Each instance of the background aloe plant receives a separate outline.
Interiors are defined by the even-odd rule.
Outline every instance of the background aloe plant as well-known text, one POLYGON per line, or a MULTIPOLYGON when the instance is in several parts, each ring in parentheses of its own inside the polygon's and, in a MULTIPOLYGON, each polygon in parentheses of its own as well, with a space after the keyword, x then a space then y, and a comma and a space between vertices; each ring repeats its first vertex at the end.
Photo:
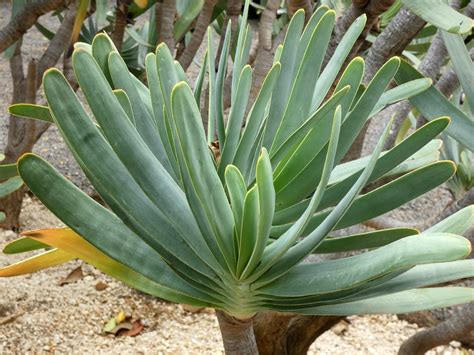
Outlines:
POLYGON ((54 249, 0 270, 2 277, 33 271, 79 257, 133 287, 169 301, 216 308, 227 352, 258 352, 252 330, 252 317, 263 310, 304 314, 335 315, 408 312, 474 301, 474 290, 467 288, 430 288, 426 286, 474 275, 473 260, 460 260, 470 253, 470 243, 459 235, 472 225, 472 206, 418 235, 415 229, 400 228, 332 238, 330 232, 360 223, 389 211, 445 182, 456 172, 453 162, 436 160, 439 143, 433 139, 447 127, 449 118, 434 119, 388 151, 382 152, 389 125, 371 156, 338 166, 367 120, 388 104, 427 91, 431 81, 421 78, 386 90, 401 67, 411 67, 396 57, 388 61, 365 88, 361 83, 365 71, 362 58, 353 59, 335 84, 337 74, 366 23, 363 15, 350 27, 324 70, 320 71, 335 22, 335 13, 324 6, 315 11, 305 27, 303 10, 295 13, 255 102, 247 108, 252 84, 252 68, 246 64, 251 40, 247 19, 248 1, 240 25, 233 65, 231 111, 225 118, 222 93, 231 38, 229 25, 216 72, 211 30, 206 63, 192 91, 180 65, 172 59, 169 49, 163 44, 146 57, 148 88, 131 74, 107 35, 97 35, 90 47, 82 46, 73 53, 73 66, 77 81, 97 122, 93 121, 59 70, 51 69, 43 77, 48 106, 19 105, 12 108, 20 115, 56 123, 77 161, 110 210, 91 199, 40 158, 29 153, 20 159, 17 170, 29 189, 70 228, 32 231, 4 248, 9 254, 53 245, 54 249), (328 253, 371 249, 359 255, 311 264, 301 263, 311 253, 328 253), (206 69, 209 73, 209 118, 205 132, 198 106, 206 69), (367 194, 359 195, 366 185, 394 173, 401 176, 367 194))

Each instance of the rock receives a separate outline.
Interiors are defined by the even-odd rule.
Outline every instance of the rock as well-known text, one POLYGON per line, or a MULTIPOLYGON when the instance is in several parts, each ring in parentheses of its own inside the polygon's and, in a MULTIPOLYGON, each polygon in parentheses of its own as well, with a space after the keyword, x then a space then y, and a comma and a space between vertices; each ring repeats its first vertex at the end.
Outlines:
POLYGON ((343 320, 339 322, 331 328, 331 331, 337 335, 342 335, 347 329, 349 325, 349 323, 345 320, 343 320))

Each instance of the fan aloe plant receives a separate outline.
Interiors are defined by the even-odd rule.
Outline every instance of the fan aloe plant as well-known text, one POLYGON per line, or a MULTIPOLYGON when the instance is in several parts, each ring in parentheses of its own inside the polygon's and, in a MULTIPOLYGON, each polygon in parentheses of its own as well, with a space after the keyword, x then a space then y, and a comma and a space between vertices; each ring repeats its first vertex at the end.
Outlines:
POLYGON ((472 288, 430 288, 426 286, 474 275, 474 261, 459 260, 470 254, 470 243, 460 235, 474 222, 472 206, 418 236, 415 229, 392 229, 340 237, 329 236, 333 230, 346 228, 387 212, 447 181, 455 171, 452 161, 438 161, 439 142, 434 138, 450 123, 448 118, 434 119, 387 152, 381 152, 389 125, 371 157, 338 165, 367 120, 388 104, 417 94, 430 87, 430 80, 421 78, 386 91, 401 63, 396 57, 386 63, 366 88, 361 83, 365 65, 361 57, 351 61, 336 84, 336 78, 350 49, 364 28, 365 16, 356 20, 323 71, 321 67, 335 21, 335 13, 324 6, 318 9, 304 28, 304 14, 300 11, 293 16, 284 41, 253 104, 249 105, 253 69, 246 64, 250 46, 250 29, 246 23, 247 1, 239 32, 232 72, 231 111, 225 118, 222 99, 231 31, 226 33, 221 59, 216 70, 211 30, 205 63, 192 91, 179 64, 173 61, 167 46, 161 45, 146 57, 147 87, 133 76, 107 36, 99 33, 90 47, 82 46, 74 51, 73 64, 76 78, 95 119, 93 120, 59 71, 53 68, 44 75, 44 89, 49 106, 17 105, 9 108, 18 115, 55 122, 79 164, 109 209, 91 199, 38 156, 27 154, 18 161, 19 174, 32 192, 70 228, 31 231, 5 247, 5 253, 16 253, 50 246, 54 248, 0 270, 2 276, 18 275, 79 258, 139 290, 169 301, 217 309, 227 352, 257 352, 250 319, 263 310, 318 315, 336 315, 409 312, 474 301, 472 288), (301 263, 311 253, 330 253, 368 249, 363 254, 317 263, 301 263), (209 72, 209 114, 206 134, 199 108, 205 72, 209 72), (395 173, 399 177, 373 191, 360 195, 365 185, 395 173))

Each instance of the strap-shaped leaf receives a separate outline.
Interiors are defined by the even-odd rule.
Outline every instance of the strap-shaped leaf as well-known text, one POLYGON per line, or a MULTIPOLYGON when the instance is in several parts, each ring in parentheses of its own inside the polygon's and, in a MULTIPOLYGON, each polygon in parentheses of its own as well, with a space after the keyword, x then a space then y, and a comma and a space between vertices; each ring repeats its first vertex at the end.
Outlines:
POLYGON ((5 245, 2 251, 5 254, 14 254, 26 252, 35 250, 48 248, 48 245, 41 243, 26 237, 21 237, 5 245))
POLYGON ((171 119, 172 115, 171 102, 171 95, 173 88, 179 81, 179 77, 175 67, 173 58, 167 45, 162 43, 156 48, 156 64, 164 105, 164 113, 165 126, 169 127, 169 141, 175 151, 176 147, 176 129, 173 120, 171 119))
POLYGON ((209 145, 214 142, 216 131, 216 125, 217 113, 216 109, 217 105, 216 96, 216 90, 215 85, 216 81, 215 64, 215 52, 214 48, 212 31, 211 27, 208 27, 207 35, 208 47, 207 45, 208 61, 208 89, 209 93, 208 104, 208 108, 207 142, 209 145))
POLYGON ((470 109, 470 112, 474 114, 474 64, 472 60, 467 47, 462 36, 461 35, 449 33, 444 31, 441 31, 448 52, 455 71, 460 82, 464 92, 467 97, 467 103, 470 109))
POLYGON ((132 107, 129 99, 128 96, 124 90, 120 89, 115 89, 117 90, 113 90, 113 92, 117 99, 120 105, 127 115, 134 126, 136 125, 132 107))
POLYGON ((258 197, 258 206, 259 212, 258 217, 258 224, 256 238, 252 253, 248 262, 241 276, 242 280, 250 276, 260 262, 269 237, 270 229, 272 225, 275 205, 275 193, 273 183, 272 168, 269 156, 265 148, 263 148, 260 156, 257 162, 256 173, 256 186, 258 197))
MULTIPOLYGON (((141 240, 135 233, 125 226, 117 216, 96 202, 58 173, 52 166, 33 154, 26 154, 19 161, 19 172, 30 189, 43 203, 51 211, 66 224, 105 254, 134 270, 138 270, 143 275, 159 283, 199 299, 208 300, 212 302, 212 298, 205 293, 194 288, 179 277, 150 246, 141 240), (56 187, 52 192, 51 186, 56 187)), ((172 260, 178 263, 174 266, 179 267, 180 260, 172 260)))
MULTIPOLYGON (((245 196, 247 192, 247 188, 243 177, 238 168, 233 165, 228 165, 226 169, 225 175, 225 179, 226 185, 228 192, 235 223, 236 226, 240 226, 242 222, 244 205, 245 196)), ((238 232, 240 233, 240 229, 238 232)))
POLYGON ((79 258, 94 266, 103 272, 139 290, 157 297, 168 297, 179 302, 189 301, 193 303, 201 304, 203 301, 192 298, 187 295, 180 292, 179 288, 176 290, 167 286, 154 281, 109 257, 70 229, 65 228, 63 229, 35 230, 24 233, 28 238, 37 242, 46 243, 51 246, 57 248, 55 250, 67 253, 70 257, 79 258))
MULTIPOLYGON (((443 142, 439 139, 434 139, 427 144, 406 160, 384 175, 384 177, 403 174, 439 160, 440 153, 439 151, 443 142)), ((333 185, 338 183, 358 172, 361 172, 370 158, 370 156, 365 156, 365 157, 344 163, 338 165, 332 172, 329 184, 333 185)), ((389 152, 385 151, 381 155, 380 161, 384 155, 389 152)))
POLYGON ((472 19, 462 14, 454 9, 447 3, 441 0, 402 0, 403 4, 414 13, 429 23, 434 25, 437 27, 452 33, 465 33, 473 29, 474 24, 472 19))
POLYGON ((357 101, 356 97, 363 78, 365 63, 361 57, 357 57, 351 60, 343 72, 341 77, 335 89, 335 92, 340 91, 344 86, 349 86, 350 88, 348 92, 345 96, 340 103, 342 116, 344 121, 351 106, 357 101))
POLYGON ((196 100, 196 102, 200 107, 202 89, 207 68, 208 64, 207 65, 208 59, 208 52, 206 51, 200 68, 199 73, 196 79, 193 90, 194 96, 196 100))
POLYGON ((7 179, 14 177, 18 175, 17 166, 17 164, 15 163, 13 164, 4 164, 0 165, 0 180, 7 179))
POLYGON ((0 184, 0 199, 5 197, 10 194, 21 188, 23 184, 21 177, 17 176, 15 176, 1 183, 0 184))
POLYGON ((238 244, 238 258, 236 275, 240 278, 240 277, 248 262, 252 254, 257 238, 259 225, 260 213, 258 193, 256 186, 247 191, 247 193, 245 197, 242 221, 240 229, 238 244))
POLYGON ((448 217, 429 228, 424 231, 423 234, 428 233, 435 233, 440 232, 451 233, 455 234, 462 235, 467 231, 474 225, 474 205, 470 205, 460 210, 448 217))
POLYGON ((307 208, 301 216, 287 232, 276 241, 267 247, 257 271, 252 276, 252 280, 256 279, 274 265, 283 254, 289 250, 302 234, 304 230, 309 222, 311 217, 317 209, 325 191, 334 163, 335 156, 337 149, 338 141, 341 125, 341 112, 339 106, 334 115, 328 152, 325 161, 322 174, 322 178, 307 208))
POLYGON ((150 53, 146 56, 145 62, 148 82, 152 104, 154 120, 163 145, 173 170, 175 176, 179 176, 179 168, 176 159, 174 147, 174 141, 169 123, 165 113, 166 109, 158 74, 156 54, 150 53))
POLYGON ((249 114, 247 120, 244 130, 240 139, 233 163, 246 175, 247 172, 245 168, 251 155, 252 147, 257 140, 259 131, 263 129, 263 126, 274 88, 280 73, 281 66, 279 62, 276 62, 272 67, 265 78, 261 88, 249 114))
POLYGON ((271 308, 276 307, 276 309, 290 312, 294 309, 309 308, 324 305, 334 304, 352 301, 360 293, 383 284, 406 271, 406 268, 395 272, 389 273, 362 283, 356 284, 348 288, 327 293, 298 297, 280 297, 272 295, 266 295, 264 296, 271 308))
MULTIPOLYGON (((127 155, 125 159, 131 161, 131 168, 135 163, 142 164, 148 159, 154 158, 154 162, 142 170, 137 168, 128 170, 119 159, 110 145, 98 131, 86 113, 64 77, 56 70, 48 71, 44 79, 45 93, 54 118, 64 138, 84 172, 104 200, 121 219, 142 238, 148 243, 159 250, 161 256, 176 268, 183 267, 182 272, 196 273, 195 277, 199 277, 201 271, 213 277, 214 272, 204 263, 213 262, 212 254, 207 253, 209 259, 204 262, 202 251, 206 254, 201 237, 190 237, 195 228, 192 227, 192 217, 186 203, 176 203, 176 201, 184 199, 184 195, 174 183, 148 149, 138 137, 138 134, 119 105, 110 89, 106 90, 100 89, 100 95, 95 92, 105 80, 101 72, 96 71, 89 77, 86 70, 81 71, 86 78, 88 88, 82 87, 84 94, 92 100, 100 100, 97 105, 92 104, 102 122, 113 141, 122 141, 119 145, 114 144, 117 150, 127 155), (163 211, 151 201, 129 172, 143 179, 153 179, 151 185, 142 179, 143 185, 155 192, 149 195, 156 200, 169 201, 163 211), (126 149, 125 143, 142 145, 140 150, 126 149), (188 240, 191 245, 202 249, 198 256, 184 240, 188 240), (155 175, 155 180, 148 172, 161 170, 165 174, 155 175), (182 258, 183 252, 188 256, 181 261, 176 259, 179 254, 182 258), (140 154, 140 159, 135 159, 134 154, 140 154), (160 189, 164 194, 156 194, 160 189), (160 229, 155 228, 158 222, 160 229), (173 208, 178 209, 174 214, 173 208)), ((78 75, 78 81, 83 84, 81 75, 78 75)))
POLYGON ((299 43, 299 39, 304 25, 304 11, 299 9, 292 17, 287 30, 281 53, 279 60, 281 64, 281 71, 272 98, 272 103, 267 121, 263 144, 266 149, 270 149, 276 133, 282 119, 286 107, 286 103, 292 87, 296 71, 297 70, 295 60, 296 60, 299 43))
POLYGON ((176 126, 178 139, 184 162, 180 164, 182 176, 186 175, 190 178, 183 182, 187 197, 196 220, 200 227, 203 234, 210 233, 209 238, 214 237, 218 244, 220 251, 224 257, 230 270, 234 270, 235 264, 233 249, 233 241, 234 221, 232 211, 228 203, 226 195, 209 152, 202 127, 200 113, 189 87, 186 83, 181 82, 174 87, 171 99, 173 119, 176 126))
POLYGON ((470 253, 470 244, 468 240, 460 236, 443 233, 432 233, 430 237, 410 236, 369 252, 350 257, 313 264, 302 264, 295 267, 284 276, 274 282, 258 289, 263 293, 278 296, 297 297, 328 293, 349 288, 381 276, 398 270, 429 263, 437 263, 462 259, 470 253), (342 274, 340 270, 345 270, 342 274))
POLYGON ((108 67, 108 60, 110 52, 118 52, 113 42, 110 38, 106 33, 98 33, 94 38, 92 45, 92 54, 94 58, 97 62, 108 81, 112 86, 112 81, 108 67))
POLYGON ((346 32, 339 43, 334 52, 320 76, 316 84, 313 95, 312 100, 311 112, 315 111, 323 101, 342 67, 346 59, 365 26, 367 19, 366 15, 362 15, 355 20, 346 32))
POLYGON ((221 158, 218 171, 219 175, 223 178, 226 166, 232 162, 236 153, 240 136, 241 128, 243 124, 251 87, 252 79, 252 68, 247 64, 242 71, 240 77, 235 98, 235 102, 231 109, 227 125, 225 142, 221 151, 221 158))
MULTIPOLYGON (((174 173, 157 129, 155 122, 151 114, 143 103, 137 90, 134 83, 131 78, 132 74, 128 70, 124 61, 117 52, 111 52, 109 56, 109 69, 115 88, 124 90, 129 98, 134 115, 136 128, 139 134, 150 150, 156 157, 170 175, 174 177, 174 173)), ((89 74, 89 70, 85 69, 92 67, 92 59, 87 53, 75 52, 73 61, 78 63, 82 60, 82 64, 76 64, 81 67, 79 69, 89 74), (85 58, 89 58, 88 62, 85 58)), ((102 85, 102 90, 106 90, 106 86, 102 85)), ((78 72, 77 76, 82 76, 78 72)), ((83 79, 86 76, 82 75, 83 79)))
MULTIPOLYGON (((469 149, 474 152, 474 141, 472 138, 474 130, 474 122, 454 105, 442 94, 433 86, 425 91, 409 99, 412 104, 429 120, 437 118, 441 116, 449 116, 452 120, 445 132, 469 149)), ((423 77, 418 71, 405 61, 402 61, 399 70, 394 78, 398 84, 423 77)))
POLYGON ((312 96, 314 91, 315 86, 331 35, 335 20, 335 11, 328 11, 322 17, 312 35, 299 66, 294 83, 289 96, 286 100, 287 104, 284 113, 272 144, 271 151, 277 150, 286 139, 306 120, 310 113, 312 96))
POLYGON ((222 47, 218 67, 216 78, 215 89, 216 87, 215 96, 216 100, 215 101, 216 122, 219 144, 220 148, 224 146, 226 138, 226 132, 224 120, 224 86, 226 78, 227 70, 227 66, 230 48, 231 38, 231 21, 229 20, 222 47))
POLYGON ((463 287, 448 287, 444 288, 427 288, 411 290, 364 300, 333 305, 316 307, 307 309, 296 309, 292 311, 302 314, 323 315, 353 315, 374 314, 387 313, 394 314, 414 312, 453 306, 474 301, 474 289, 463 287))
MULTIPOLYGON (((316 227, 312 223, 313 217, 306 228, 312 230, 307 237, 300 242, 290 248, 273 266, 273 267, 262 276, 257 283, 261 285, 267 283, 284 274, 314 250, 315 250, 328 234, 339 222, 346 214, 353 204, 355 199, 367 182, 374 169, 377 160, 382 150, 385 141, 388 135, 393 119, 392 119, 385 129, 380 140, 375 148, 371 158, 364 171, 353 186, 332 211, 327 214, 325 219, 316 227)), ((326 176, 327 181, 323 181, 323 187, 327 182, 330 176, 326 176)), ((339 143, 336 146, 336 155, 339 143)))
POLYGON ((231 93, 231 107, 234 107, 236 98, 237 90, 239 83, 240 79, 240 75, 243 69, 246 64, 245 52, 249 42, 250 38, 246 38, 249 34, 249 28, 247 25, 248 14, 249 8, 249 2, 245 1, 243 12, 239 25, 239 33, 238 33, 234 60, 232 76, 231 93))
MULTIPOLYGON (((435 137, 445 129, 449 122, 448 118, 444 117, 431 121, 413 133, 400 143, 384 154, 379 158, 371 176, 368 182, 373 182, 391 171, 408 159, 415 152, 419 151, 428 144, 431 139, 435 137)), ((359 172, 353 174, 349 177, 329 187, 326 192, 321 203, 321 209, 335 205, 350 189, 362 172, 362 168, 359 172)), ((286 223, 296 219, 303 212, 307 205, 309 200, 305 200, 290 207, 276 212, 274 220, 276 224, 286 223)), ((367 160, 367 157, 362 158, 367 160)))
MULTIPOLYGON (((352 206, 347 213, 335 227, 337 229, 344 228, 365 221, 390 211, 434 188, 440 185, 451 177, 455 171, 455 165, 449 161, 440 161, 426 166, 409 173, 393 181, 357 198, 352 206)), ((319 225, 331 211, 331 210, 315 214, 308 226, 307 232, 319 225)), ((277 235, 279 227, 273 230, 277 235)))
POLYGON ((396 228, 392 229, 380 230, 358 234, 341 237, 328 237, 318 246, 314 252, 315 254, 336 253, 358 250, 377 248, 386 245, 395 241, 418 233, 417 229, 405 228, 396 228))
POLYGON ((474 277, 474 260, 459 260, 448 262, 422 265, 418 265, 398 276, 390 280, 383 284, 361 293, 355 298, 364 298, 380 296, 387 294, 399 292, 417 288, 430 286, 461 279, 474 277))
POLYGON ((32 119, 50 123, 54 123, 52 118, 48 107, 39 105, 31 104, 13 104, 8 107, 9 113, 15 116, 32 119))
POLYGON ((74 259, 74 256, 62 250, 57 249, 53 249, 33 256, 29 258, 22 260, 10 265, 0 268, 0 277, 7 277, 18 276, 33 273, 44 269, 62 264, 74 259))
POLYGON ((302 34, 299 41, 298 50, 297 54, 296 61, 299 62, 303 56, 311 39, 315 29, 319 23, 321 19, 330 9, 327 5, 322 5, 317 8, 312 14, 308 22, 305 26, 302 34))
POLYGON ((428 89, 432 84, 432 80, 428 78, 420 78, 422 79, 417 79, 404 83, 384 92, 376 106, 371 112, 370 116, 373 116, 381 110, 387 105, 389 105, 399 101, 407 99, 420 93, 428 89))
POLYGON ((336 159, 338 162, 347 153, 353 142, 368 119, 370 114, 376 105, 383 93, 390 83, 397 72, 400 65, 400 59, 397 57, 393 57, 382 66, 368 85, 366 89, 344 122, 341 131, 340 144, 336 159))

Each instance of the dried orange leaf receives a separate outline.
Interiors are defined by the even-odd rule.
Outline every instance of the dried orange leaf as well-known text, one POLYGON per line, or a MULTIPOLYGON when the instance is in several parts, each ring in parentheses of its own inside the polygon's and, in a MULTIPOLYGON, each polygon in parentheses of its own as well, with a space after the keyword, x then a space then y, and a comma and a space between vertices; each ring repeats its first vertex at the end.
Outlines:
POLYGON ((82 279, 84 275, 83 274, 82 270, 82 266, 79 266, 68 274, 59 284, 61 286, 72 283, 77 282, 77 281, 82 279))
POLYGON ((137 320, 132 323, 132 327, 130 330, 122 332, 119 333, 120 336, 128 336, 132 337, 136 336, 142 332, 144 328, 144 326, 141 322, 140 320, 137 320))

